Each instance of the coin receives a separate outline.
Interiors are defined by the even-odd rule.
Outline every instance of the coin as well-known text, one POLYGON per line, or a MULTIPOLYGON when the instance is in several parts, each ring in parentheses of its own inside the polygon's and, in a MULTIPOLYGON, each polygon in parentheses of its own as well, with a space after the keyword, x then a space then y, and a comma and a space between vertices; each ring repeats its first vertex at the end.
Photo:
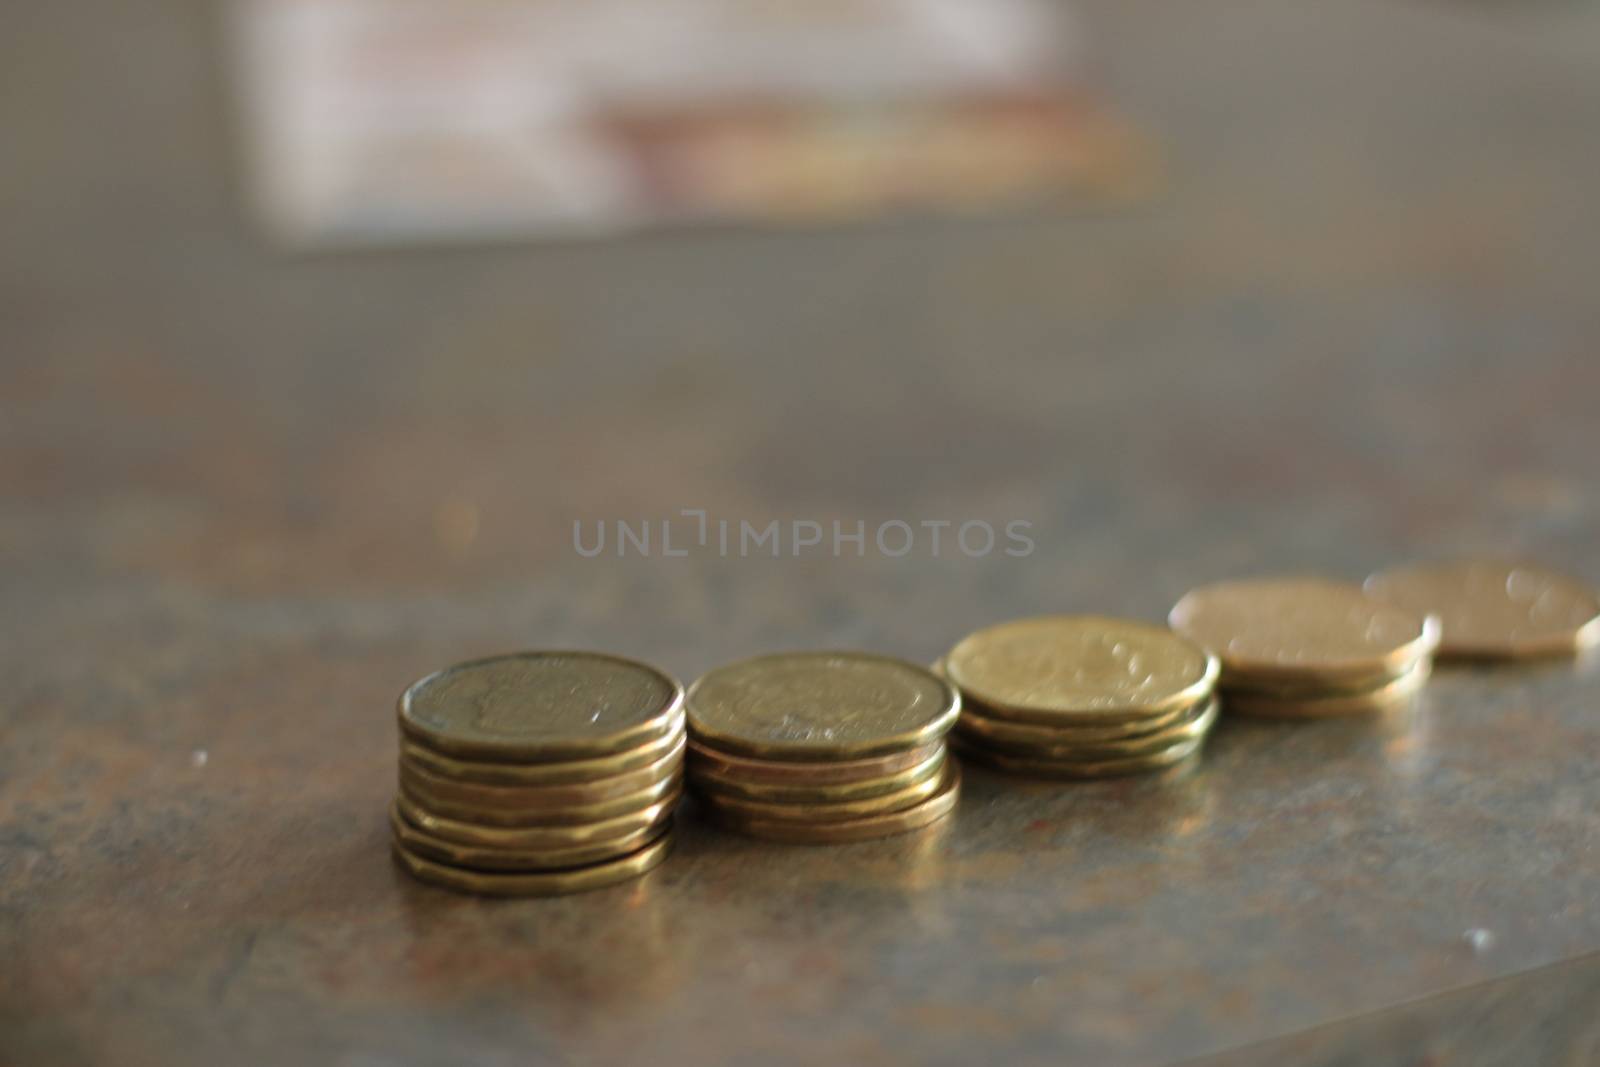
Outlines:
POLYGON ((1431 661, 1425 661, 1396 679, 1364 692, 1349 692, 1295 697, 1265 696, 1255 692, 1223 690, 1223 700, 1229 713, 1268 717, 1324 717, 1381 713, 1404 706, 1423 687, 1431 673, 1431 661))
POLYGON ((1330 698, 1342 696, 1361 697, 1410 675, 1422 666, 1431 667, 1432 657, 1425 657, 1394 674, 1382 673, 1331 680, 1300 677, 1272 677, 1264 679, 1248 675, 1231 674, 1225 677, 1217 690, 1229 696, 1242 696, 1254 699, 1287 701, 1330 698))
POLYGON ((395 805, 391 810, 391 826, 394 837, 409 852, 437 862, 456 866, 492 870, 559 870, 611 860, 634 852, 667 831, 671 824, 670 818, 639 831, 608 840, 543 850, 512 850, 462 844, 430 834, 406 821, 395 805))
POLYGON ((602 757, 657 740, 671 732, 683 698, 682 688, 672 678, 647 665, 605 654, 585 652, 525 652, 458 664, 413 683, 398 699, 398 720, 404 733, 446 755, 492 761, 535 762, 602 757))
POLYGON ((726 782, 781 785, 788 784, 824 785, 871 781, 908 770, 923 763, 944 750, 943 740, 890 754, 854 760, 826 761, 791 761, 758 759, 731 755, 690 739, 687 748, 688 765, 693 773, 707 774, 726 782))
POLYGON ((954 761, 949 761, 940 780, 939 789, 931 796, 914 806, 896 811, 841 821, 824 823, 808 823, 746 817, 722 808, 712 808, 709 813, 721 824, 749 836, 777 842, 800 844, 832 844, 868 840, 907 832, 924 827, 948 815, 955 807, 960 791, 960 769, 954 761))
POLYGON ((1173 629, 1221 657, 1226 685, 1230 673, 1265 679, 1308 678, 1349 681, 1392 677, 1436 648, 1439 628, 1436 618, 1376 602, 1355 585, 1315 578, 1285 578, 1223 582, 1193 590, 1180 600, 1168 617, 1173 629))
POLYGON ((682 767, 683 735, 679 735, 677 746, 649 766, 604 779, 568 784, 525 786, 493 785, 460 781, 439 775, 402 757, 400 761, 400 781, 420 794, 456 805, 480 806, 492 810, 528 809, 533 810, 560 809, 597 805, 634 795, 669 778, 682 767))
POLYGON ((754 783, 723 777, 704 769, 697 769, 692 761, 689 767, 689 778, 693 787, 703 792, 770 803, 798 805, 816 805, 878 797, 908 789, 939 774, 946 757, 945 748, 941 743, 937 752, 922 763, 904 771, 874 779, 845 783, 810 784, 796 783, 754 783))
POLYGON ((1041 725, 1016 722, 993 716, 985 705, 973 700, 964 700, 962 714, 955 728, 976 741, 993 744, 998 747, 1024 750, 1063 743, 1067 740, 1084 743, 1117 742, 1147 737, 1178 725, 1195 714, 1205 701, 1150 717, 1099 726, 1081 724, 1081 719, 1057 725, 1041 725))
POLYGON ((1036 758, 1003 754, 984 747, 974 746, 957 737, 950 743, 962 756, 1005 772, 1030 777, 1053 778, 1100 778, 1140 773, 1176 764, 1198 753, 1205 740, 1204 736, 1173 745, 1158 753, 1142 756, 1100 760, 1076 760, 1036 758))
POLYGON ((414 776, 401 775, 400 793, 425 809, 443 817, 509 828, 580 825, 606 821, 650 806, 682 788, 683 773, 680 768, 652 785, 604 801, 586 804, 572 804, 551 808, 535 808, 512 804, 500 809, 448 800, 422 784, 414 776))
POLYGON ((599 888, 635 878, 659 865, 666 857, 672 846, 673 834, 667 833, 635 853, 617 860, 569 870, 523 873, 487 872, 441 864, 416 855, 397 842, 393 844, 393 853, 402 867, 419 880, 457 891, 490 896, 541 896, 565 894, 599 888))
MULTIPOLYGON (((1130 739, 1090 742, 1076 740, 1070 727, 1053 731, 1058 735, 1053 742, 1008 743, 990 736, 972 735, 972 743, 991 749, 999 754, 1038 759, 1085 761, 1099 761, 1132 758, 1159 754, 1178 743, 1203 737, 1213 726, 1218 715, 1220 702, 1214 697, 1204 701, 1177 724, 1150 734, 1130 739)), ((975 719, 965 714, 957 728, 957 734, 970 733, 969 728, 975 719)))
POLYGON ((942 786, 943 776, 933 775, 893 792, 849 800, 798 803, 768 802, 742 798, 706 788, 703 782, 695 782, 695 793, 711 808, 749 819, 817 823, 845 821, 900 810, 915 805, 935 794, 942 786))
POLYGON ((423 768, 436 775, 459 781, 493 785, 532 786, 553 785, 595 781, 634 771, 654 763, 682 744, 685 736, 683 716, 680 711, 668 733, 659 739, 616 754, 588 759, 541 763, 499 763, 456 759, 445 755, 403 736, 400 741, 400 760, 423 768))
POLYGON ((686 702, 691 734, 702 742, 735 754, 763 758, 814 759, 854 759, 919 747, 947 733, 960 711, 960 697, 948 683, 919 667, 886 657, 852 651, 774 654, 738 662, 709 672, 690 687, 686 702))
POLYGON ((1163 627, 1125 620, 1093 616, 1048 616, 1003 623, 971 634, 956 645, 943 660, 944 674, 967 696, 980 703, 994 718, 1046 725, 1126 722, 1192 705, 1210 692, 1219 671, 1216 658, 1163 627))
POLYGON ((655 826, 670 816, 681 797, 680 788, 653 804, 613 818, 585 824, 526 827, 520 828, 488 825, 469 819, 456 819, 434 813, 401 792, 394 804, 408 822, 435 836, 463 844, 508 850, 539 850, 564 848, 619 838, 655 826))
POLYGON ((1411 611, 1439 616, 1441 622, 1440 657, 1463 659, 1516 659, 1571 655, 1600 643, 1600 593, 1577 580, 1531 564, 1491 561, 1462 561, 1409 566, 1375 574, 1364 585, 1369 596, 1411 611))

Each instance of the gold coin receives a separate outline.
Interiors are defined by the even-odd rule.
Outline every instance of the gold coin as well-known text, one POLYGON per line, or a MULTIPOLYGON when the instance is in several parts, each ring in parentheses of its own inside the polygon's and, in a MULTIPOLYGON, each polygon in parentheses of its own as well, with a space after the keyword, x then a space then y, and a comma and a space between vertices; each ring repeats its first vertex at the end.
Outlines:
POLYGON ((1297 679, 1346 680, 1391 678, 1433 651, 1438 642, 1437 619, 1374 601, 1355 585, 1315 578, 1285 578, 1223 582, 1190 591, 1172 610, 1169 620, 1174 629, 1221 657, 1224 684, 1230 684, 1230 674, 1263 681, 1297 679))
POLYGON ((729 795, 708 787, 706 782, 698 780, 692 783, 695 793, 711 808, 749 819, 816 823, 845 821, 899 810, 916 805, 936 793, 942 785, 943 777, 936 774, 889 793, 850 800, 815 802, 791 802, 787 803, 760 801, 729 795))
POLYGON ((690 739, 686 757, 691 771, 710 775, 723 780, 758 785, 806 784, 811 785, 840 784, 870 781, 905 771, 924 763, 945 749, 942 740, 891 754, 855 760, 827 761, 800 761, 768 760, 732 755, 690 739))
POLYGON ((712 794, 772 803, 809 805, 868 799, 902 791, 937 776, 947 756, 942 743, 931 757, 907 770, 873 779, 846 783, 810 784, 790 783, 778 784, 749 782, 721 776, 709 768, 696 766, 696 761, 691 760, 687 769, 691 787, 712 794))
POLYGON ((428 833, 406 821, 396 806, 391 808, 390 822, 394 837, 407 851, 427 859, 453 866, 492 870, 557 870, 593 864, 617 858, 637 850, 667 831, 672 823, 670 818, 637 832, 609 840, 544 850, 510 850, 460 844, 428 833))
MULTIPOLYGON (((972 744, 1006 755, 1041 759, 1087 761, 1099 761, 1147 756, 1161 753, 1178 743, 1202 737, 1211 729, 1218 717, 1220 702, 1213 696, 1191 711, 1186 718, 1173 726, 1148 735, 1123 740, 1090 742, 1076 740, 1074 732, 1067 727, 1053 731, 1057 736, 1052 742, 1020 745, 981 735, 971 734, 972 744)), ((966 729, 974 720, 964 714, 956 733, 971 732, 966 729)))
POLYGON ((1332 694, 1323 696, 1285 697, 1224 690, 1223 701, 1229 714, 1269 717, 1324 717, 1381 713, 1396 709, 1405 704, 1423 687, 1431 673, 1431 661, 1425 661, 1394 680, 1365 692, 1332 694))
POLYGON ((1364 586, 1370 596, 1413 612, 1436 615, 1442 624, 1438 656, 1461 659, 1516 659, 1555 656, 1569 656, 1600 643, 1600 593, 1581 582, 1534 565, 1489 561, 1463 561, 1398 568, 1372 576, 1364 586))
POLYGON ((392 850, 400 865, 419 880, 457 891, 490 896, 550 896, 596 889, 632 879, 658 866, 666 857, 672 846, 673 834, 667 833, 642 849, 624 858, 589 866, 559 871, 514 873, 477 871, 438 863, 412 853, 398 842, 393 843, 392 850))
POLYGON ((402 756, 400 762, 400 781, 414 792, 452 804, 473 806, 493 810, 540 810, 590 806, 630 797, 667 779, 681 768, 684 737, 680 735, 678 745, 649 766, 604 779, 578 783, 532 786, 490 785, 459 781, 438 775, 402 756))
POLYGON ((980 703, 994 718, 1041 725, 1117 723, 1159 715, 1195 704, 1209 693, 1219 672, 1216 658, 1163 627, 1118 619, 1092 616, 1050 616, 1006 622, 971 634, 956 645, 943 660, 943 671, 965 696, 980 703))
POLYGON ((690 687, 686 702, 691 735, 704 744, 739 755, 783 759, 855 759, 919 747, 946 734, 960 712, 960 697, 948 683, 920 667, 887 657, 855 652, 818 652, 769 655, 738 662, 709 672, 690 687))
POLYGON ((646 787, 601 802, 567 805, 550 808, 538 808, 516 805, 496 808, 450 800, 439 795, 412 776, 401 775, 399 792, 427 810, 443 817, 509 828, 574 825, 603 822, 650 806, 682 787, 683 777, 681 769, 674 769, 669 775, 646 787))
POLYGON ((1178 725, 1195 714, 1205 701, 1149 717, 1097 726, 1083 725, 1076 721, 1055 725, 1042 725, 1014 722, 993 715, 986 706, 974 700, 964 698, 962 714, 955 729, 963 732, 976 741, 1004 749, 1028 750, 1041 746, 1060 744, 1067 740, 1084 743, 1117 742, 1147 737, 1178 725))
POLYGON ((1330 698, 1340 696, 1361 697, 1408 676, 1421 667, 1427 666, 1431 669, 1432 657, 1425 657, 1395 673, 1377 673, 1330 680, 1300 677, 1272 677, 1264 679, 1235 673, 1226 676, 1217 691, 1231 697, 1237 696, 1254 699, 1291 701, 1330 698))
POLYGON ((435 836, 465 844, 508 850, 539 850, 564 848, 623 837, 658 824, 671 814, 682 795, 681 787, 655 803, 613 818, 582 824, 527 827, 510 827, 486 824, 472 819, 458 819, 433 812, 402 792, 394 803, 408 822, 435 836))
POLYGON ((615 656, 585 652, 526 652, 473 661, 453 666, 415 682, 399 697, 398 718, 403 733, 449 756, 505 762, 541 762, 602 757, 654 741, 671 733, 684 696, 680 685, 666 674, 646 665, 615 656))
POLYGON ((400 760, 423 768, 436 775, 458 781, 492 785, 533 786, 566 784, 601 780, 640 769, 656 762, 683 743, 685 735, 685 720, 680 711, 667 735, 638 747, 611 755, 589 759, 530 764, 482 762, 456 759, 435 751, 404 736, 400 740, 400 760))
POLYGON ((897 811, 826 823, 807 823, 746 817, 723 808, 711 808, 710 813, 720 825, 749 836, 776 842, 800 844, 836 844, 875 839, 920 829, 948 815, 956 806, 960 790, 960 769, 954 761, 949 761, 939 780, 939 788, 933 795, 914 806, 897 811))
POLYGON ((1004 772, 1029 777, 1052 778, 1098 778, 1120 776, 1152 771, 1182 762, 1198 753, 1206 738, 1202 736, 1170 746, 1161 752, 1142 756, 1097 760, 1050 759, 1008 755, 968 743, 964 739, 953 738, 951 744, 962 756, 1004 772))

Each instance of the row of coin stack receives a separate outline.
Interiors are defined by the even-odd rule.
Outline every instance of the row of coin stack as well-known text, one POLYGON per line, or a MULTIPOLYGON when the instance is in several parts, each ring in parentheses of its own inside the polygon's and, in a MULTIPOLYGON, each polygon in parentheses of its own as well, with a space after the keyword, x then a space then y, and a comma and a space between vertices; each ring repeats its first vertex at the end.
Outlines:
POLYGON ((712 820, 741 834, 788 843, 845 843, 920 829, 948 816, 960 795, 960 772, 949 748, 1001 772, 1034 777, 1102 777, 1193 765, 1220 713, 1298 718, 1391 712, 1406 707, 1429 676, 1434 659, 1514 661, 1575 654, 1600 644, 1600 594, 1581 582, 1526 564, 1473 561, 1401 568, 1374 575, 1362 586, 1316 578, 1256 579, 1200 587, 1178 601, 1165 627, 1096 616, 1050 616, 992 625, 959 641, 932 669, 860 652, 790 653, 758 657, 714 669, 688 688, 645 664, 594 652, 528 652, 461 664, 416 681, 399 699, 400 789, 390 815, 395 857, 415 877, 457 890, 494 895, 537 895, 595 888, 638 876, 661 863, 672 843, 672 816, 686 781, 712 820))

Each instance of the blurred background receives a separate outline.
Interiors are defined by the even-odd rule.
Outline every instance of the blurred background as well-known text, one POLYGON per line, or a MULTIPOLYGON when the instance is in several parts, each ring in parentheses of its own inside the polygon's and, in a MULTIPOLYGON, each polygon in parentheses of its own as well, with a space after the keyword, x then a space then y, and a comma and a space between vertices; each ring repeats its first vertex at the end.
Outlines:
MULTIPOLYGON (((573 520, 658 519, 694 507, 735 518, 1030 520, 1055 566, 1029 576, 1038 602, 1097 596, 1095 552, 1136 555, 1159 573, 1186 523, 1245 523, 1283 545, 1306 539, 1379 550, 1558 544, 1596 514, 1579 479, 1594 359, 1600 228, 1590 202, 1600 174, 1600 20, 1591 4, 1132 2, 596 3, 249 0, 108 10, 77 4, 13 4, 4 16, 3 311, 5 544, 16 553, 239 587, 477 588, 508 575, 599 579, 570 549, 573 520), (1403 483, 1406 511, 1366 502, 1403 483)), ((1184 588, 1176 573, 1129 597, 1150 611, 1184 588)), ((991 559, 964 568, 971 581, 1010 581, 991 559)), ((1235 570, 1225 559, 1188 561, 1183 569, 1235 570)))

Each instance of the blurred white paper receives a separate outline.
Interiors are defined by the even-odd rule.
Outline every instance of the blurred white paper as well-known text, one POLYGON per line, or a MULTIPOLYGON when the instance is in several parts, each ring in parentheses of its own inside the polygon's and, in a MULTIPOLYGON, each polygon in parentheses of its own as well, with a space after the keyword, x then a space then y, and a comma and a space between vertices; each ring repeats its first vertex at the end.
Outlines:
POLYGON ((1112 192, 1141 172, 1138 139, 1094 103, 1074 80, 1074 39, 1059 4, 1035 0, 600 0, 236 0, 234 24, 252 191, 272 234, 294 245, 591 233, 686 221, 811 219, 984 203, 1063 191, 1112 192))

